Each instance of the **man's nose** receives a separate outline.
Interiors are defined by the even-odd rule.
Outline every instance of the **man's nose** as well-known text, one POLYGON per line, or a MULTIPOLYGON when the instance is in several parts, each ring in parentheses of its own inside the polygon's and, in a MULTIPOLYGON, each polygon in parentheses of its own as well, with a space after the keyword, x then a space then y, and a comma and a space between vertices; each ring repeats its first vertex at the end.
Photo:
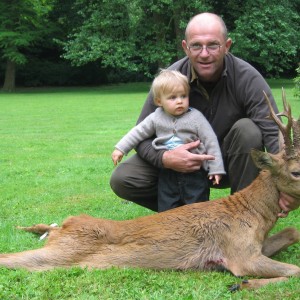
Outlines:
POLYGON ((199 52, 199 56, 204 56, 205 57, 210 55, 209 50, 208 52, 206 45, 204 48, 204 45, 200 53, 199 52))

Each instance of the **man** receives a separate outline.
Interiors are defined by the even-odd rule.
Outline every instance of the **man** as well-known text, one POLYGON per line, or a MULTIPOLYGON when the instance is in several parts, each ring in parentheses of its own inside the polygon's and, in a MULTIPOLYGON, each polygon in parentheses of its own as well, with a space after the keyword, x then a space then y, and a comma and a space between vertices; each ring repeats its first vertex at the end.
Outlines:
MULTIPOLYGON (((262 92, 267 92, 276 113, 278 111, 269 86, 257 70, 247 63, 229 53, 232 42, 227 35, 227 30, 223 21, 219 16, 209 13, 203 13, 193 17, 187 25, 185 38, 182 42, 182 46, 187 56, 173 64, 169 69, 178 70, 189 78, 190 86, 190 106, 200 110, 208 120, 218 137, 227 174, 222 181, 222 185, 230 187, 232 193, 245 187, 251 183, 259 172, 254 165, 249 154, 252 148, 265 149, 271 153, 279 152, 278 127, 274 122, 265 117, 270 113, 262 92)), ((189 151, 198 146, 200 141, 191 142, 170 151, 161 150, 157 151, 151 146, 152 138, 139 144, 136 150, 138 154, 134 155, 121 164, 113 173, 111 179, 111 187, 117 195, 151 209, 157 211, 157 176, 160 168, 168 168, 180 172, 191 172, 200 169, 203 161, 209 159, 209 155, 194 154, 189 151)), ((138 123, 155 110, 153 96, 150 91, 139 118, 138 123)), ((281 216, 285 216, 297 204, 287 195, 281 195, 280 205, 283 210, 281 216)))

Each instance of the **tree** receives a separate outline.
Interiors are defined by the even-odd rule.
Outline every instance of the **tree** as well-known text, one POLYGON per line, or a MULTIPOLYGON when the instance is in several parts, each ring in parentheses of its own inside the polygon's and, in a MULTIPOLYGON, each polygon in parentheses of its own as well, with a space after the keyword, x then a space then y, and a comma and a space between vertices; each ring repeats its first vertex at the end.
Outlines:
POLYGON ((294 9, 293 4, 289 1, 280 1, 279 3, 268 0, 247 0, 245 7, 245 12, 235 22, 235 28, 231 35, 234 42, 232 49, 233 53, 243 58, 257 67, 266 75, 273 75, 277 76, 285 70, 294 70, 299 52, 300 28, 300 19, 299 15, 294 9))
POLYGON ((27 62, 26 51, 29 47, 36 47, 43 39, 48 29, 45 17, 51 8, 51 1, 43 0, 1 0, 0 7, 0 51, 1 59, 6 62, 5 78, 3 88, 4 91, 13 91, 15 87, 15 80, 16 66, 24 64, 27 62))
POLYGON ((64 57, 69 60, 75 65, 79 66, 92 61, 97 61, 104 67, 110 69, 128 72, 141 72, 149 77, 155 73, 159 67, 165 67, 178 57, 183 55, 181 48, 181 42, 184 33, 184 29, 188 19, 196 13, 208 9, 209 6, 204 1, 188 0, 175 1, 171 0, 151 0, 147 1, 139 0, 132 1, 120 0, 111 1, 103 0, 77 0, 72 8, 77 12, 77 22, 81 17, 81 23, 74 28, 67 41, 63 41, 65 53, 64 57))
POLYGON ((294 94, 297 99, 300 99, 300 62, 296 70, 297 75, 296 76, 293 80, 295 84, 294 90, 294 94))
POLYGON ((245 10, 245 5, 247 1, 243 0, 213 0, 211 1, 212 3, 214 12, 222 17, 226 24, 226 26, 229 32, 233 31, 235 27, 235 20, 239 18, 240 16, 244 14, 245 10))
MULTIPOLYGON (((91 66, 98 71, 99 81, 123 81, 141 79, 146 77, 152 78, 159 68, 163 68, 185 55, 181 46, 186 24, 193 15, 206 11, 212 11, 222 15, 234 41, 231 52, 255 65, 264 75, 277 75, 295 69, 298 64, 300 31, 299 13, 300 0, 283 0, 276 4, 268 0, 159 0, 112 0, 0 0, 0 65, 6 65, 4 90, 14 90, 16 69, 23 74, 16 79, 38 84, 66 84, 72 76, 68 71, 62 80, 58 80, 57 71, 65 66, 79 73, 91 66), (39 72, 40 65, 44 69, 39 72), (48 68, 43 67, 49 62, 48 68), (35 75, 38 71, 40 78, 35 75)), ((81 74, 76 76, 76 80, 82 78, 81 74)))
POLYGON ((185 28, 190 18, 200 12, 209 10, 211 7, 204 1, 180 0, 182 1, 164 0, 149 0, 147 1, 141 1, 140 6, 143 12, 138 26, 136 30, 138 38, 137 45, 138 53, 140 53, 140 69, 145 75, 152 76, 155 71, 156 73, 158 68, 164 68, 185 55, 181 46, 182 39, 184 38, 185 28))
POLYGON ((64 56, 66 59, 71 60, 74 65, 80 66, 92 61, 100 60, 102 65, 106 67, 117 68, 124 68, 130 71, 136 69, 133 57, 135 52, 134 49, 134 42, 131 35, 132 27, 135 23, 136 16, 139 12, 135 12, 135 15, 129 14, 130 8, 135 2, 130 3, 124 0, 109 1, 101 0, 88 1, 82 0, 77 0, 72 9, 76 11, 78 24, 69 35, 67 41, 63 41, 65 53, 64 56))

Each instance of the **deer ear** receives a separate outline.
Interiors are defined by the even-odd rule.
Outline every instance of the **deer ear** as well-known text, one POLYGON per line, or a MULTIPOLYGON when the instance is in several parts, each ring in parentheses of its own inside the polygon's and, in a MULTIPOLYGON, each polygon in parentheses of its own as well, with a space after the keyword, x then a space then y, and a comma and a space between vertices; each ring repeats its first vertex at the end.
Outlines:
POLYGON ((251 156, 256 166, 260 169, 271 169, 273 166, 274 161, 272 157, 269 153, 260 151, 256 149, 252 149, 251 152, 251 156))

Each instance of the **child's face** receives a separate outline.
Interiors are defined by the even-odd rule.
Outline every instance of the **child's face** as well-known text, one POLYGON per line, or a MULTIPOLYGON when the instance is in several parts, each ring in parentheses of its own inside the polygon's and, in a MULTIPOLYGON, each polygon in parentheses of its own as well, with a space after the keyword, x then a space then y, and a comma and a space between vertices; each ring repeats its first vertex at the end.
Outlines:
POLYGON ((175 86, 172 91, 165 93, 167 94, 162 94, 159 99, 156 100, 157 104, 158 105, 162 107, 163 107, 164 111, 172 115, 177 116, 181 115, 187 111, 189 107, 189 97, 185 90, 183 86, 175 86))

